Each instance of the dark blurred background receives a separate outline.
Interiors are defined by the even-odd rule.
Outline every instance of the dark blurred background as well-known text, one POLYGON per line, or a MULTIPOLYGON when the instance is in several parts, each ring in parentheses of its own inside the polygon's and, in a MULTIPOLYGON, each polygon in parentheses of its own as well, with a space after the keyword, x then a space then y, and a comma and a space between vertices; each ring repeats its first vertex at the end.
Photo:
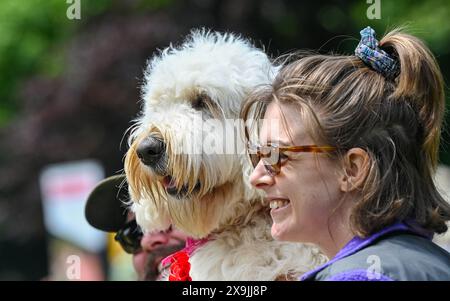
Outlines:
MULTIPOLYGON (((80 0, 81 18, 70 20, 66 13, 72 1, 60 0, 0 0, 0 279, 21 280, 36 280, 48 276, 50 263, 48 245, 49 237, 43 223, 39 174, 48 164, 87 159, 96 159, 102 164, 106 177, 122 170, 126 143, 120 143, 125 131, 139 110, 139 89, 146 60, 158 49, 177 43, 193 28, 204 27, 216 30, 237 32, 252 39, 257 46, 264 47, 272 57, 297 49, 313 49, 326 52, 352 53, 359 39, 359 30, 370 24, 380 36, 389 29, 399 25, 407 25, 410 32, 424 39, 434 53, 448 83, 450 62, 450 2, 446 0, 415 1, 407 0, 379 0, 379 19, 370 19, 375 0, 328 1, 264 0, 122 0, 116 1, 96 0, 80 0)), ((444 142, 441 152, 441 163, 450 164, 450 154, 444 142)), ((448 133, 444 133, 444 141, 449 141, 448 133)))

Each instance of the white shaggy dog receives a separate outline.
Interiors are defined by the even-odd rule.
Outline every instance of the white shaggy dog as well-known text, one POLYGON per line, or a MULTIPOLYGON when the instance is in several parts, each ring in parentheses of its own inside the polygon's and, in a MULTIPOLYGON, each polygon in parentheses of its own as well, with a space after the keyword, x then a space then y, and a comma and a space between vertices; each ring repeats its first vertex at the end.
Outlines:
POLYGON ((242 149, 242 135, 240 130, 223 131, 228 121, 238 119, 241 105, 247 94, 256 87, 270 83, 276 70, 264 52, 254 47, 247 41, 232 34, 222 34, 195 30, 179 48, 169 47, 151 59, 145 74, 145 83, 143 87, 143 111, 132 128, 129 141, 130 147, 125 159, 125 167, 132 205, 138 223, 144 231, 165 230, 172 225, 196 239, 204 239, 190 256, 190 275, 193 280, 260 280, 293 279, 323 262, 326 258, 315 248, 308 245, 274 241, 270 233, 271 221, 268 207, 263 205, 261 195, 249 185, 250 163, 242 149))

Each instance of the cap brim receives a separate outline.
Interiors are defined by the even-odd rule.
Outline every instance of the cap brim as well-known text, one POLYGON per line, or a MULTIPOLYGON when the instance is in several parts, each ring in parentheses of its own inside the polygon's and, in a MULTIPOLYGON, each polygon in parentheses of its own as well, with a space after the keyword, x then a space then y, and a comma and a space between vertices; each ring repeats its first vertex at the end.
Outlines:
POLYGON ((98 183, 88 197, 85 208, 85 216, 89 224, 98 229, 108 232, 117 232, 126 223, 127 217, 127 210, 124 202, 128 201, 128 187, 126 181, 125 175, 117 175, 109 177, 98 183))

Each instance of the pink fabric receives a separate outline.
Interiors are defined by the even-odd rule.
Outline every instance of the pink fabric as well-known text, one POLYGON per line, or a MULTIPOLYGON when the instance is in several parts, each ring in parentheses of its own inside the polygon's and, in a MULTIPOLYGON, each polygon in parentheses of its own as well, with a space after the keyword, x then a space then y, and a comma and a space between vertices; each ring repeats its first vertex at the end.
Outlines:
MULTIPOLYGON (((209 240, 208 236, 207 238, 197 239, 191 238, 187 238, 186 241, 186 246, 180 251, 182 251, 186 252, 189 256, 190 257, 192 253, 194 253, 196 249, 205 244, 205 243, 209 241, 209 240)), ((167 265, 171 263, 171 260, 173 256, 173 253, 162 260, 161 262, 164 267, 167 265)))

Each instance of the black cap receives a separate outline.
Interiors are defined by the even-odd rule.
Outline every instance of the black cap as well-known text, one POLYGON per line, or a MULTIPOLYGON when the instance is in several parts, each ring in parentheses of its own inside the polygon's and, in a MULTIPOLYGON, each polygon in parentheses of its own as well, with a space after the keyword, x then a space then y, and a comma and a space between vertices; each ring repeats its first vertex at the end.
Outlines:
POLYGON ((127 218, 127 209, 124 202, 129 200, 128 191, 128 187, 126 181, 125 175, 116 175, 107 178, 98 183, 88 197, 85 208, 85 216, 89 224, 100 230, 108 232, 116 232, 125 225, 127 218))

